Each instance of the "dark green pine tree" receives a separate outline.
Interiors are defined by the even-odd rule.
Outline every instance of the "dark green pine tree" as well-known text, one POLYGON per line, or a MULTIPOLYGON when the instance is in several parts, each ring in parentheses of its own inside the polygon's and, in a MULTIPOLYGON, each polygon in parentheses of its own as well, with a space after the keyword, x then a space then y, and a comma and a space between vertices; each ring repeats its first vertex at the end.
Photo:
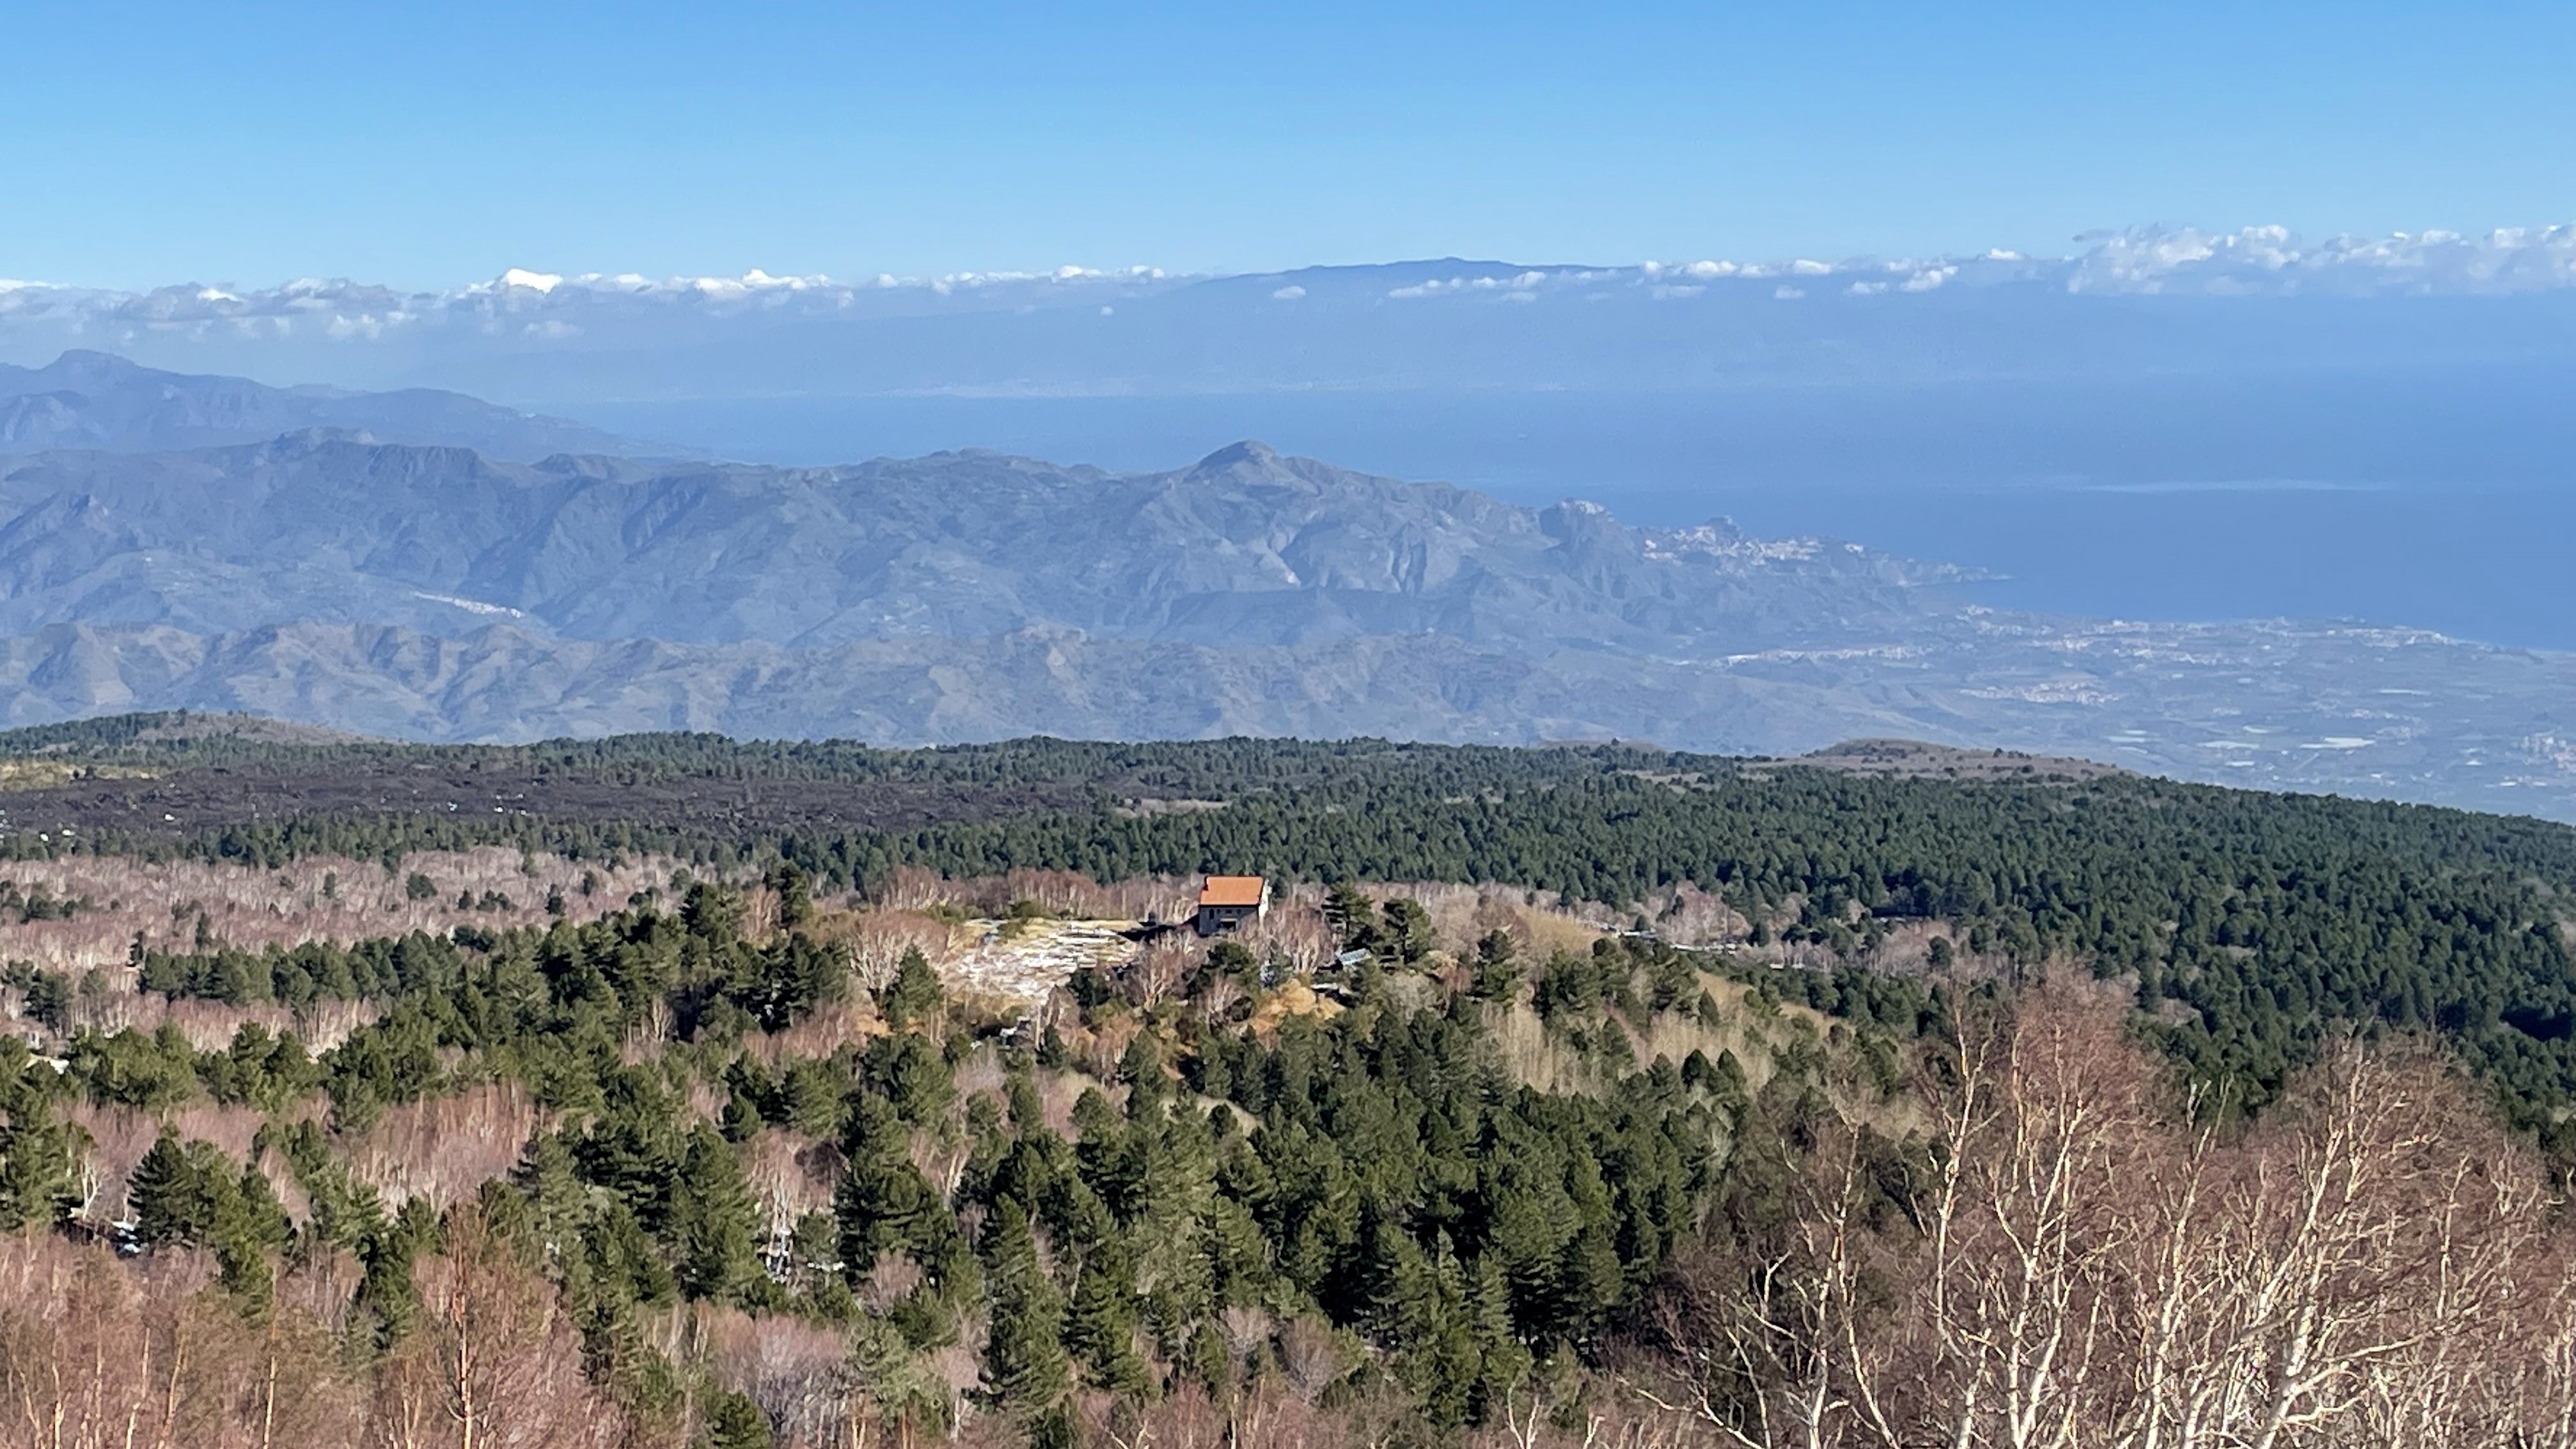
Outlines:
POLYGON ((955 1098, 952 1070, 943 1055, 929 1040, 905 1033, 878 1039, 866 1052, 862 1065, 867 1081, 878 1089, 907 1123, 927 1124, 944 1115, 955 1098))
POLYGON ((274 1272, 269 1254, 292 1239, 292 1224, 266 1176, 255 1166, 245 1169, 236 1185, 222 1170, 221 1161, 210 1146, 195 1165, 212 1201, 204 1240, 215 1250, 221 1284, 232 1297, 239 1312, 249 1323, 266 1323, 274 1306, 274 1272))
POLYGON ((1080 1449, 1080 1437, 1069 1405, 1059 1404, 1032 1419, 1027 1432, 1027 1449, 1080 1449))
POLYGON ((536 1268, 547 1264, 545 1244, 536 1226, 535 1214, 527 1198, 504 1179, 486 1179, 477 1190, 475 1202, 485 1228, 495 1243, 503 1245, 522 1267, 536 1268))
POLYGON ((1074 1153, 1081 1178, 1121 1217, 1133 1215, 1140 1205, 1147 1157, 1142 1149, 1145 1129, 1127 1124, 1098 1088, 1086 1088, 1070 1112, 1078 1141, 1074 1153))
POLYGON ((687 1116, 676 1093, 655 1073, 619 1067, 605 1080, 603 1108, 572 1144, 584 1181, 609 1189, 630 1205, 648 1228, 661 1231, 670 1203, 670 1192, 685 1153, 687 1116))
POLYGON ((13 1231, 33 1223, 50 1224, 66 1216, 78 1200, 75 1178, 76 1158, 70 1131, 36 1103, 10 1108, 10 1123, 0 1127, 0 1232, 13 1231))
POLYGON ((806 873, 793 862, 781 861, 766 872, 765 883, 778 899, 778 925, 784 930, 793 932, 808 924, 812 919, 813 911, 810 882, 806 873))
POLYGON ((995 1210, 986 1234, 985 1259, 990 1301, 990 1324, 982 1372, 987 1396, 995 1404, 1018 1414, 1037 1415, 1058 1403, 1068 1388, 1068 1364, 1062 1339, 1063 1303, 1040 1261, 1031 1224, 1016 1202, 1005 1199, 995 1210))
POLYGON ((533 1137, 511 1175, 511 1184, 527 1199, 533 1229, 548 1262, 561 1262, 577 1249, 586 1206, 586 1195, 572 1151, 560 1134, 546 1133, 533 1137))
POLYGON ((218 1229, 230 1228, 264 1249, 281 1250, 292 1244, 294 1233, 293 1221, 279 1198, 268 1176, 254 1164, 243 1169, 237 1189, 219 1214, 218 1229))
POLYGON ((586 1275, 608 1299, 656 1306, 669 1301, 677 1291, 674 1276, 633 1211, 623 1202, 611 1198, 594 1210, 581 1235, 581 1254, 586 1275))
POLYGON ((1211 1400, 1222 1402, 1232 1383, 1235 1361, 1215 1323, 1202 1321, 1195 1328, 1183 1346, 1180 1369, 1199 1384, 1211 1400))
POLYGON ((770 1449, 775 1442, 772 1427, 766 1415, 752 1399, 740 1392, 718 1391, 709 1399, 706 1414, 706 1430, 703 1441, 708 1449, 770 1449))
POLYGON ((1439 1313, 1436 1275, 1417 1241, 1380 1211, 1370 1210, 1361 1228, 1358 1252, 1350 1256, 1346 1275, 1368 1328, 1381 1343, 1398 1349, 1429 1332, 1439 1313))
POLYGON ((1074 1281, 1063 1332, 1063 1344, 1082 1364, 1087 1382, 1109 1392, 1134 1395, 1148 1387, 1147 1369, 1135 1349, 1136 1287, 1133 1263, 1117 1226, 1096 1196, 1079 1183, 1073 1184, 1068 1237, 1075 1251, 1074 1281))
POLYGON ((742 1293, 759 1276, 757 1214, 738 1160, 715 1129, 701 1122, 690 1134, 674 1191, 670 1235, 679 1286, 692 1298, 725 1299, 742 1293))
POLYGON ((798 1130, 818 1135, 829 1134, 842 1117, 843 1077, 827 1059, 798 1059, 792 1061, 782 1078, 774 1111, 783 1117, 786 1124, 798 1130))
POLYGON ((888 1103, 876 1096, 858 1096, 854 1103, 852 1123, 844 1142, 851 1169, 835 1194, 835 1212, 845 1273, 854 1283, 868 1275, 880 1254, 895 1247, 916 1250, 927 1241, 927 1222, 934 1215, 945 1217, 940 1201, 909 1156, 909 1134, 888 1103))
POLYGON ((729 1096, 720 1112, 718 1120, 720 1131, 726 1140, 737 1143, 747 1141, 761 1130, 764 1124, 756 1111, 742 1095, 729 1096))
POLYGON ((1437 937, 1427 910, 1411 897, 1398 897, 1387 902, 1384 908, 1384 939, 1386 947, 1405 965, 1417 964, 1427 957, 1436 944, 1437 937))
POLYGON ((412 1198, 371 1236, 362 1249, 364 1270, 355 1303, 372 1318, 376 1347, 389 1348, 418 1327, 422 1307, 413 1265, 422 1255, 436 1251, 438 1234, 435 1214, 425 1198, 412 1198))
POLYGON ((668 1360, 655 1348, 636 1302, 595 1279, 582 1255, 566 1259, 562 1290, 566 1304, 582 1338, 583 1369, 587 1378, 620 1404, 647 1420, 676 1417, 683 1396, 681 1385, 668 1360))
POLYGON ((141 1159, 128 1182, 128 1215, 135 1221, 137 1237, 146 1248, 202 1242, 213 1225, 214 1198, 199 1167, 174 1134, 165 1131, 141 1159))
POLYGON ((1160 1045, 1150 1031, 1139 1031, 1131 1041, 1121 1059, 1118 1078, 1128 1087, 1127 1112, 1130 1121, 1159 1121, 1170 1092, 1160 1045))
POLYGON ((1380 1306, 1381 1331, 1395 1350, 1396 1372, 1434 1425, 1451 1429, 1467 1422, 1474 1413, 1483 1360, 1467 1271, 1455 1255, 1444 1232, 1430 1255, 1409 1244, 1389 1255, 1396 1264, 1380 1306))
POLYGON ((880 1007, 889 1025, 899 1031, 916 1024, 928 1024, 935 1016, 941 1003, 941 988, 936 972, 918 948, 907 947, 901 958, 894 979, 880 992, 880 1007))
POLYGON ((1580 1344, 1587 1342, 1622 1296, 1625 1288, 1620 1257, 1607 1226, 1592 1224, 1569 1240, 1556 1279, 1551 1329, 1580 1344))
POLYGON ((684 895, 680 913, 683 925, 692 934, 714 944, 727 945, 739 939, 744 910, 742 898, 735 892, 708 882, 691 883, 684 895))
POLYGON ((1336 882, 1328 891, 1325 911, 1328 919, 1339 924, 1343 932, 1343 944, 1348 948, 1371 950, 1381 949, 1383 945, 1378 927, 1378 912, 1367 896, 1351 882, 1336 882))
POLYGON ((266 1324, 274 1311, 275 1277, 271 1260, 255 1238, 244 1231, 219 1229, 213 1241, 220 1283, 244 1320, 253 1324, 266 1324))
POLYGON ((1473 992, 1480 999, 1493 1002, 1509 1002, 1517 995, 1522 981, 1522 968, 1516 957, 1516 942, 1507 931, 1498 928, 1490 932, 1478 942, 1473 992))
POLYGON ((1546 1171, 1546 1146, 1537 1144, 1505 1160, 1489 1158, 1481 1175, 1480 1195, 1491 1205, 1481 1257, 1494 1263, 1505 1277, 1517 1318, 1538 1338, 1555 1337, 1566 1332, 1558 1285, 1567 1245, 1582 1228, 1574 1206, 1562 1189, 1558 1174, 1546 1171))
POLYGON ((1274 1278, 1269 1243, 1252 1212, 1231 1197, 1219 1196, 1211 1205, 1205 1236, 1211 1291, 1228 1305, 1248 1305, 1262 1300, 1274 1278))
POLYGON ((1493 1409, 1501 1405, 1512 1384, 1532 1366, 1530 1356, 1517 1336, 1510 1309, 1510 1295, 1503 1272, 1497 1264, 1482 1256, 1467 1265, 1464 1305, 1477 1356, 1478 1370, 1466 1413, 1471 1422, 1484 1422, 1493 1409))

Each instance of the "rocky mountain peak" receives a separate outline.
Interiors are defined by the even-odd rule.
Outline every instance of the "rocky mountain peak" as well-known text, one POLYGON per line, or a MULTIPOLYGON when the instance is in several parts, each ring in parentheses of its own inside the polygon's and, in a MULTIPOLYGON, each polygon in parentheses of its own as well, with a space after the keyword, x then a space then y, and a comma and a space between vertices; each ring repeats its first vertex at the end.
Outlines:
POLYGON ((1268 445, 1256 440, 1242 440, 1216 450, 1198 461, 1189 471, 1195 473, 1230 471, 1240 469, 1271 470, 1282 464, 1282 455, 1268 445))
POLYGON ((115 354, 89 349, 64 350, 51 364, 23 373, 38 388, 91 386, 120 382, 138 378, 152 371, 115 354))

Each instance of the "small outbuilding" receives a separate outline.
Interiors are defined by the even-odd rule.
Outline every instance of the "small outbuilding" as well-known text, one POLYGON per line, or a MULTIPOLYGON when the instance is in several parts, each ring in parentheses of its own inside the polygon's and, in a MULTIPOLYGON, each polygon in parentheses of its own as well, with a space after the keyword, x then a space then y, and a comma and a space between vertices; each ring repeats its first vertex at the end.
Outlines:
POLYGON ((1248 919, 1257 919, 1266 914, 1268 895, 1266 879, 1258 876, 1212 875, 1205 878, 1198 900, 1195 918, 1196 933, 1205 938, 1235 929, 1248 919))

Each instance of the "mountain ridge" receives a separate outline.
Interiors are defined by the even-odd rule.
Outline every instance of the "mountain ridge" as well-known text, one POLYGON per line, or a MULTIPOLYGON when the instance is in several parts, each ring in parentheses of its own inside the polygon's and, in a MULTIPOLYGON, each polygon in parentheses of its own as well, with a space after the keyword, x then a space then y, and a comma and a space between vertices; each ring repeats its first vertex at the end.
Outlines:
POLYGON ((512 461, 449 442, 389 442, 343 428, 303 427, 258 440, 156 452, 52 451, 0 460, 0 723, 27 725, 139 709, 231 709, 393 738, 506 741, 676 729, 933 745, 1043 734, 1113 738, 1285 735, 1528 744, 1566 738, 1649 738, 1681 750, 1790 756, 1846 739, 1893 736, 2075 756, 2188 778, 2389 796, 2576 817, 2576 656, 2487 648, 2420 631, 2318 623, 2133 624, 1984 610, 1952 593, 1967 572, 1824 538, 1760 539, 1722 519, 1682 528, 1638 528, 1579 498, 1532 509, 1457 486, 1376 477, 1240 439, 1177 468, 1129 473, 971 449, 812 468, 568 452, 512 461))
POLYGON ((235 377, 174 372, 140 365, 115 354, 76 347, 37 369, 0 364, 0 455, 86 447, 111 451, 148 451, 248 443, 309 428, 337 429, 383 441, 449 443, 512 458, 571 452, 629 453, 686 451, 640 444, 579 422, 509 409, 452 391, 415 387, 375 393, 320 386, 274 387, 235 377))
POLYGON ((1372 477, 1243 441, 1164 473, 1119 474, 976 451, 817 469, 567 456, 516 465, 458 447, 382 443, 309 429, 253 444, 145 455, 39 454, 0 469, 1 632, 74 622, 163 623, 203 632, 310 619, 374 620, 446 628, 459 610, 507 615, 566 638, 813 646, 923 634, 982 636, 1042 625, 1160 642, 1290 644, 1327 638, 1428 631, 1519 649, 1537 640, 1635 648, 1778 646, 1840 636, 1859 617, 1892 620, 1914 613, 1911 591, 1961 575, 1843 544, 1758 548, 1722 519, 1692 530, 1636 530, 1581 502, 1533 510, 1453 487, 1372 477))

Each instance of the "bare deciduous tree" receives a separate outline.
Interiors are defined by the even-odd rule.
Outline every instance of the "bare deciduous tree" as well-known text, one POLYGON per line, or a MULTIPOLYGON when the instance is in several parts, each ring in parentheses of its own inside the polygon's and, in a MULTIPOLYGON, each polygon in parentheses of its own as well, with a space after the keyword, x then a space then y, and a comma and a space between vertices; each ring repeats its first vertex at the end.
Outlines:
POLYGON ((1723 1443, 1751 1448, 1940 1444, 1960 1449, 2288 1449, 2292 1446, 2571 1444, 2576 1267, 2537 1162, 2491 1123, 2466 1085, 2426 1054, 2338 1045, 2250 1130, 2224 1140, 2124 1031, 2120 1005, 2051 986, 2029 994, 2008 1017, 1969 1023, 1922 1077, 1937 1123, 1892 1158, 1909 1173, 1891 1222, 1863 1222, 1888 1174, 1869 1170, 1868 1130, 1856 1120, 1831 1121, 1789 1188, 1792 1221, 1768 1242, 1724 1244, 1683 1260, 1649 1310, 1656 1352, 1618 1365, 1636 1396, 1723 1443))

